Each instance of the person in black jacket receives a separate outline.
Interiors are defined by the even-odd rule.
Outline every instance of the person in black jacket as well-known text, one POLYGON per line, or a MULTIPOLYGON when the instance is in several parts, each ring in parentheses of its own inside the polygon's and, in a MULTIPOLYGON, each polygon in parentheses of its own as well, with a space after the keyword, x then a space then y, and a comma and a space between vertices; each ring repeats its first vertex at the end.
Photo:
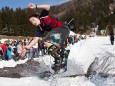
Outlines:
POLYGON ((113 29, 110 33, 110 37, 111 45, 114 45, 114 34, 113 29))

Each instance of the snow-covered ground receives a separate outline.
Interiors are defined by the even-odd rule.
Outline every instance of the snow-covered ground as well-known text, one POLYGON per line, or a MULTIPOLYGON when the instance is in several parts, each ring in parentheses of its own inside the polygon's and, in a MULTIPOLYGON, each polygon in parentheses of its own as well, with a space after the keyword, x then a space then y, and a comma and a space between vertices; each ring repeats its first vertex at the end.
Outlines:
MULTIPOLYGON (((86 40, 82 40, 75 44, 68 47, 71 50, 68 61, 68 70, 63 75, 79 74, 83 74, 87 72, 87 70, 90 65, 94 60, 97 57, 103 58, 106 57, 114 57, 115 55, 115 45, 111 45, 110 42, 109 37, 93 37, 91 38, 87 38, 86 40), (109 56, 110 55, 112 56, 109 56)), ((60 78, 61 74, 59 77, 51 77, 48 79, 42 79, 38 77, 34 77, 17 78, 8 78, 0 77, 0 86, 115 86, 115 78, 113 77, 103 78, 99 76, 95 76, 91 79, 86 78, 85 76, 70 77, 60 78)), ((25 60, 17 62, 15 62, 11 60, 12 61, 0 61, 0 68, 7 67, 13 67, 17 65, 17 64, 21 64, 27 61, 25 60)), ((47 67, 49 67, 49 70, 51 65, 53 63, 53 60, 50 56, 46 56, 35 59, 41 62, 45 62, 46 66, 47 67)), ((113 74, 115 71, 112 71, 113 74)), ((113 67, 115 67, 114 65, 113 67)))

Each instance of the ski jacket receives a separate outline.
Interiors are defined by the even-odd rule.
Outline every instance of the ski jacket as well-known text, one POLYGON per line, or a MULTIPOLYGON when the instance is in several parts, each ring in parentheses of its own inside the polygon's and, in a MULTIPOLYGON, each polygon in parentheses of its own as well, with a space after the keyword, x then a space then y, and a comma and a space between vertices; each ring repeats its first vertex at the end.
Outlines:
POLYGON ((40 24, 37 29, 36 34, 37 37, 41 37, 44 32, 47 31, 51 31, 53 29, 63 26, 63 23, 58 19, 51 16, 49 16, 49 11, 48 11, 44 9, 41 13, 39 18, 40 20, 40 24))

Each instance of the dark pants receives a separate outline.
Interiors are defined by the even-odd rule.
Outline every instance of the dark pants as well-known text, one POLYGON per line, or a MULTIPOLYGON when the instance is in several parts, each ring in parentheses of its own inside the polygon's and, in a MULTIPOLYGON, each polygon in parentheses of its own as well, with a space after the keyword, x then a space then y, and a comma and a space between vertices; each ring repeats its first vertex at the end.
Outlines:
POLYGON ((64 25, 64 26, 57 28, 56 28, 49 32, 45 38, 44 37, 43 41, 49 41, 53 44, 58 44, 63 45, 63 44, 65 41, 69 36, 70 31, 68 27, 69 26, 64 25))
POLYGON ((111 44, 112 45, 114 45, 114 38, 110 38, 111 44))

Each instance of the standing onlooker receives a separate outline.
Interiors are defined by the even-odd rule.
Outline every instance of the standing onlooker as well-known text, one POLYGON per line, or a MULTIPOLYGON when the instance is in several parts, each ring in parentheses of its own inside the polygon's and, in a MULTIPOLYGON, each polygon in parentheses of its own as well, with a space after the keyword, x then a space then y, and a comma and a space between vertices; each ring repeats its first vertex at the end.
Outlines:
POLYGON ((6 40, 1 46, 1 47, 3 50, 3 58, 1 59, 6 60, 6 55, 7 49, 6 40))
POLYGON ((11 48, 13 52, 11 53, 16 54, 17 53, 17 49, 15 45, 15 42, 12 42, 11 44, 11 48))
POLYGON ((33 57, 39 56, 38 55, 38 44, 37 42, 34 46, 33 44, 33 57))
POLYGON ((72 45, 73 45, 75 41, 74 38, 74 37, 73 35, 71 39, 72 45))
POLYGON ((6 57, 7 55, 7 60, 11 60, 12 58, 12 52, 13 52, 10 44, 7 44, 7 50, 6 57))
POLYGON ((17 46, 17 54, 15 58, 14 59, 15 61, 19 61, 17 60, 21 59, 22 47, 22 41, 19 41, 18 45, 17 46))
POLYGON ((78 42, 78 38, 77 35, 74 35, 74 39, 75 41, 73 42, 77 43, 78 42))
POLYGON ((114 34, 113 29, 110 33, 110 37, 111 45, 114 45, 114 34))
MULTIPOLYGON (((20 54, 20 57, 22 53, 23 55, 23 50, 25 49, 26 43, 24 42, 22 42, 21 46, 22 50, 20 54)), ((28 57, 26 56, 22 57, 21 56, 21 60, 23 60, 28 57)))
POLYGON ((3 55, 3 50, 1 46, 2 44, 0 40, 0 59, 2 59, 3 55))
POLYGON ((17 51, 18 55, 20 55, 22 51, 22 41, 19 41, 19 44, 17 46, 17 51))

